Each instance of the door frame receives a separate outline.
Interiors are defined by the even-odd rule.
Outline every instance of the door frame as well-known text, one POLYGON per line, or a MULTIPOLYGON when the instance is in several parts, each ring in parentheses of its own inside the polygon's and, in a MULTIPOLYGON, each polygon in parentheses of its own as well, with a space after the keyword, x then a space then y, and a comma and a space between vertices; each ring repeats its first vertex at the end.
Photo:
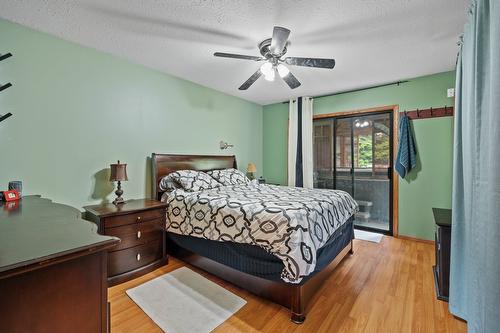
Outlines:
MULTIPOLYGON (((392 128, 393 137, 392 148, 393 164, 397 153, 398 141, 399 105, 387 105, 378 107, 348 111, 330 113, 326 114, 318 114, 313 116, 313 120, 336 117, 346 117, 360 115, 367 115, 379 113, 384 111, 388 111, 392 112, 392 117, 393 121, 392 128)), ((398 229, 399 209, 399 179, 394 167, 393 166, 391 184, 392 182, 392 200, 391 204, 392 214, 392 236, 398 237, 399 233, 398 229)))

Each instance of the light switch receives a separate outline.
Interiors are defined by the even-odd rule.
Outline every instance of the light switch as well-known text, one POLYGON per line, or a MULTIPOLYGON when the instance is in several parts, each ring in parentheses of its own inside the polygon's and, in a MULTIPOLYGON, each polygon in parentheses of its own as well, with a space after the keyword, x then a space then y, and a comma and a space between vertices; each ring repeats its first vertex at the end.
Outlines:
POLYGON ((447 97, 450 98, 455 96, 455 90, 454 88, 450 88, 448 89, 447 90, 447 97))

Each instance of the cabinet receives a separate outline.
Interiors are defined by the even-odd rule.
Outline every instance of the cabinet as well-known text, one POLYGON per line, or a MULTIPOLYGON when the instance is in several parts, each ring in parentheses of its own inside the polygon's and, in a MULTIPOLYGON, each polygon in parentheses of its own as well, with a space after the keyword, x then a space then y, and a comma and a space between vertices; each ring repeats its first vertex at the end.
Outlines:
POLYGON ((437 298, 444 301, 448 301, 449 293, 450 258, 451 246, 451 217, 452 211, 448 209, 433 208, 434 219, 436 224, 435 241, 435 260, 436 264, 433 268, 437 298))

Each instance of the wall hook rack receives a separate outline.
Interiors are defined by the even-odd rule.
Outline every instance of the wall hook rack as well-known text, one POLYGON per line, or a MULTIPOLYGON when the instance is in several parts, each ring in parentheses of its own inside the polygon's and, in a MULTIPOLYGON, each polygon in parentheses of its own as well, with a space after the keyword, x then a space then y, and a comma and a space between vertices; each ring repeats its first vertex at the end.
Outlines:
POLYGON ((418 109, 410 111, 403 111, 404 115, 408 116, 411 120, 427 119, 428 118, 447 117, 455 115, 454 114, 454 108, 449 106, 443 106, 445 107, 437 108, 433 108, 433 107, 426 109, 418 109))
POLYGON ((6 83, 8 84, 2 85, 0 87, 0 91, 2 91, 12 86, 12 84, 10 83, 6 83))
POLYGON ((0 122, 1 122, 6 119, 10 117, 11 115, 12 117, 12 113, 8 112, 10 113, 8 113, 4 115, 0 115, 0 122))
MULTIPOLYGON (((10 112, 3 115, 0 115, 0 122, 1 122, 12 116, 12 112, 11 114, 10 112)), ((0 85, 0 92, 12 86, 12 85, 10 82, 3 85, 0 85)), ((7 54, 0 55, 0 61, 2 61, 12 56, 12 54, 10 53, 5 53, 7 54)))
POLYGON ((12 54, 10 53, 5 53, 7 54, 0 55, 0 61, 4 60, 12 56, 12 54))

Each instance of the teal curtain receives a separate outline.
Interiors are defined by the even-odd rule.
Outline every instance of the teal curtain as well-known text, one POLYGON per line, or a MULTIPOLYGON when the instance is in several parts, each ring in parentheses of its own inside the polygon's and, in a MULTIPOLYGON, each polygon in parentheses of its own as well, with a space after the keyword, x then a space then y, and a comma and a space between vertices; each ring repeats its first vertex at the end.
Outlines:
POLYGON ((472 2, 467 23, 463 34, 457 66, 454 147, 453 204, 450 291, 449 309, 452 313, 468 321, 468 332, 500 332, 500 129, 500 0, 478 0, 472 2))

